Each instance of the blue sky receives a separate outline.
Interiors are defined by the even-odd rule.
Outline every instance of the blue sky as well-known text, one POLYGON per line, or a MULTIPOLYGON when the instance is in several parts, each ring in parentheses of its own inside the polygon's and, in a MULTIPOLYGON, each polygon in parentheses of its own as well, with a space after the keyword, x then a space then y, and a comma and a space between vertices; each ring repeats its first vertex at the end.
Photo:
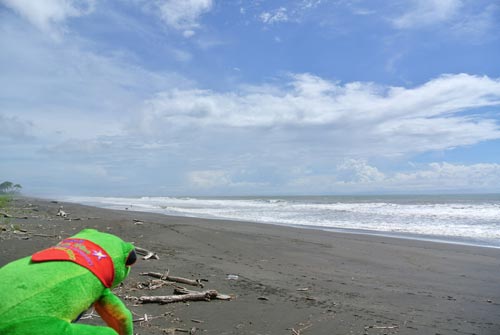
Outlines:
POLYGON ((0 179, 23 184, 26 193, 37 195, 229 195, 500 192, 500 4, 496 1, 470 0, 299 0, 295 1, 139 0, 121 1, 79 0, 0 0, 0 179))

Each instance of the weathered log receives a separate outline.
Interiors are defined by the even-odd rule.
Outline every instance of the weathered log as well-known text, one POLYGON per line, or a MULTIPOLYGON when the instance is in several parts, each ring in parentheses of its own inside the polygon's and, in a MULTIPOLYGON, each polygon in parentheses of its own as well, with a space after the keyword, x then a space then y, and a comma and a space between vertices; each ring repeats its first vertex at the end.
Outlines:
POLYGON ((164 274, 152 272, 143 272, 139 275, 149 276, 167 281, 175 282, 203 288, 204 286, 199 279, 194 280, 175 276, 169 276, 168 272, 164 274))
POLYGON ((196 291, 192 291, 182 288, 175 288, 175 295, 159 296, 143 296, 137 297, 129 296, 125 296, 125 299, 137 301, 141 303, 153 303, 166 304, 179 302, 198 301, 209 301, 214 299, 221 300, 230 300, 233 298, 228 295, 220 294, 215 290, 209 290, 200 292, 196 291))
MULTIPOLYGON (((188 289, 181 287, 175 287, 174 290, 174 294, 181 295, 193 294, 197 294, 200 292, 196 291, 188 290, 188 289)), ((231 300, 233 296, 218 293, 216 290, 217 294, 214 299, 221 300, 231 300)))
POLYGON ((186 294, 182 294, 162 296, 142 296, 136 299, 142 303, 156 303, 165 304, 178 302, 199 301, 210 301, 211 299, 215 299, 218 294, 218 292, 214 290, 207 290, 209 291, 198 292, 194 292, 186 294))

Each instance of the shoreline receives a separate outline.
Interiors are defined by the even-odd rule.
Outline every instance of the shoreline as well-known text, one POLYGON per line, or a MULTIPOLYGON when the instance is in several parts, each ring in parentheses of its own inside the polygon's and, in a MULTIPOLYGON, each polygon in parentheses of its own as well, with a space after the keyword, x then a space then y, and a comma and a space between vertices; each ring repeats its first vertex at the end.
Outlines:
MULTIPOLYGON (((157 252, 161 260, 139 261, 132 269, 131 275, 118 290, 119 296, 160 295, 171 294, 171 287, 150 291, 137 288, 137 284, 148 280, 139 273, 150 271, 163 273, 169 269, 171 275, 207 280, 204 287, 235 296, 232 301, 197 302, 162 305, 138 305, 128 300, 124 301, 137 318, 148 313, 151 321, 135 324, 135 334, 165 334, 164 329, 197 329, 196 334, 293 334, 291 328, 304 334, 475 334, 494 335, 500 333, 500 291, 498 281, 500 274, 500 251, 496 249, 357 234, 331 232, 247 222, 169 216, 153 213, 113 210, 41 199, 20 198, 15 200, 9 213, 14 217, 0 235, 0 266, 53 244, 85 227, 111 232, 141 247, 157 252), (60 205, 69 213, 70 220, 55 216, 60 205), (9 225, 17 226, 27 233, 15 233, 9 225)), ((103 324, 98 317, 81 322, 103 324)))
MULTIPOLYGON (((171 217, 187 218, 205 220, 219 220, 235 222, 247 224, 249 223, 267 225, 290 228, 313 230, 343 234, 347 234, 364 235, 409 240, 421 241, 435 243, 439 243, 486 248, 500 249, 500 241, 496 243, 489 241, 485 241, 478 239, 454 236, 438 235, 431 235, 403 232, 393 232, 389 231, 335 227, 326 227, 311 225, 290 224, 278 222, 267 222, 255 220, 249 220, 228 218, 206 215, 179 215, 163 213, 159 210, 139 210, 120 208, 113 208, 104 204, 101 206, 97 203, 74 202, 68 201, 70 203, 87 206, 112 210, 159 214, 171 217)), ((117 206, 115 207, 122 207, 122 205, 117 206)))
MULTIPOLYGON (((368 221, 363 213, 364 209, 359 212, 355 210, 349 215, 362 215, 358 219, 336 212, 343 212, 341 203, 340 209, 328 207, 332 212, 327 218, 326 214, 320 214, 313 208, 316 204, 337 206, 332 199, 340 201, 346 197, 295 197, 291 196, 278 198, 270 197, 214 197, 202 198, 150 197, 136 198, 118 197, 111 198, 101 197, 60 197, 61 200, 86 205, 117 210, 136 210, 148 213, 157 213, 169 216, 175 216, 199 219, 226 220, 241 222, 248 222, 285 227, 292 227, 302 229, 313 229, 341 233, 362 234, 443 243, 496 248, 500 248, 500 240, 498 234, 490 235, 495 232, 496 225, 485 223, 486 227, 471 221, 466 229, 461 225, 454 226, 457 221, 449 219, 445 216, 431 225, 427 220, 429 216, 440 215, 438 210, 435 214, 430 208, 423 209, 431 211, 419 219, 413 219, 406 223, 393 224, 407 219, 400 217, 402 208, 397 208, 394 213, 389 212, 385 214, 387 218, 380 218, 381 212, 376 212, 368 221), (302 206, 314 206, 306 210, 298 217, 295 207, 297 198, 302 206), (281 210, 282 206, 275 207, 274 204, 279 204, 290 201, 291 210, 281 210), (374 224, 370 222, 378 222, 387 219, 389 224, 374 224), (238 201, 251 201, 240 205, 238 201), (316 223, 317 215, 321 216, 320 221, 316 223), (337 214, 340 221, 335 224, 337 214)), ((393 197, 385 199, 383 203, 390 199, 389 204, 406 204, 408 199, 404 201, 393 197)), ((360 204, 374 202, 368 197, 362 197, 360 204)), ((467 203, 473 199, 463 194, 460 198, 467 203)), ((457 215, 457 220, 461 219, 461 215, 471 215, 467 212, 457 215)), ((426 201, 431 201, 433 197, 425 196, 426 201)), ((344 204, 351 204, 352 197, 348 197, 349 201, 344 204)), ((484 208, 477 208, 476 212, 482 212, 484 208)), ((418 201, 411 205, 420 206, 418 201)), ((442 204, 450 204, 449 199, 442 204)), ((481 200, 486 196, 481 195, 481 200)), ((380 195, 375 198, 380 200, 380 195)), ((412 197, 413 201, 418 198, 412 197)))

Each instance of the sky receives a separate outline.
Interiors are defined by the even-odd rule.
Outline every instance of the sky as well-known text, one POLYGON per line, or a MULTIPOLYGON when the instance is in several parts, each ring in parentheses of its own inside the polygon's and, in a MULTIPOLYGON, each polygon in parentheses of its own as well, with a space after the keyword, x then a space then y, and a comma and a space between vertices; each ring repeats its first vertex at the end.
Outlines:
POLYGON ((22 184, 25 193, 35 195, 161 196, 188 195, 288 195, 426 193, 500 193, 500 3, 496 0, 291 0, 287 1, 189 0, 0 0, 0 179, 22 184))

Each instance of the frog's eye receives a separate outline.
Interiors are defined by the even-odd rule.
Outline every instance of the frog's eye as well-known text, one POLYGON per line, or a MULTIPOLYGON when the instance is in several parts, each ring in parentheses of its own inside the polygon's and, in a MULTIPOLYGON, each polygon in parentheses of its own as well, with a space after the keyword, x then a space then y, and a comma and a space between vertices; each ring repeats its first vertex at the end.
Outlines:
POLYGON ((125 266, 130 266, 132 265, 136 262, 137 258, 135 250, 132 250, 129 254, 126 260, 125 266))

